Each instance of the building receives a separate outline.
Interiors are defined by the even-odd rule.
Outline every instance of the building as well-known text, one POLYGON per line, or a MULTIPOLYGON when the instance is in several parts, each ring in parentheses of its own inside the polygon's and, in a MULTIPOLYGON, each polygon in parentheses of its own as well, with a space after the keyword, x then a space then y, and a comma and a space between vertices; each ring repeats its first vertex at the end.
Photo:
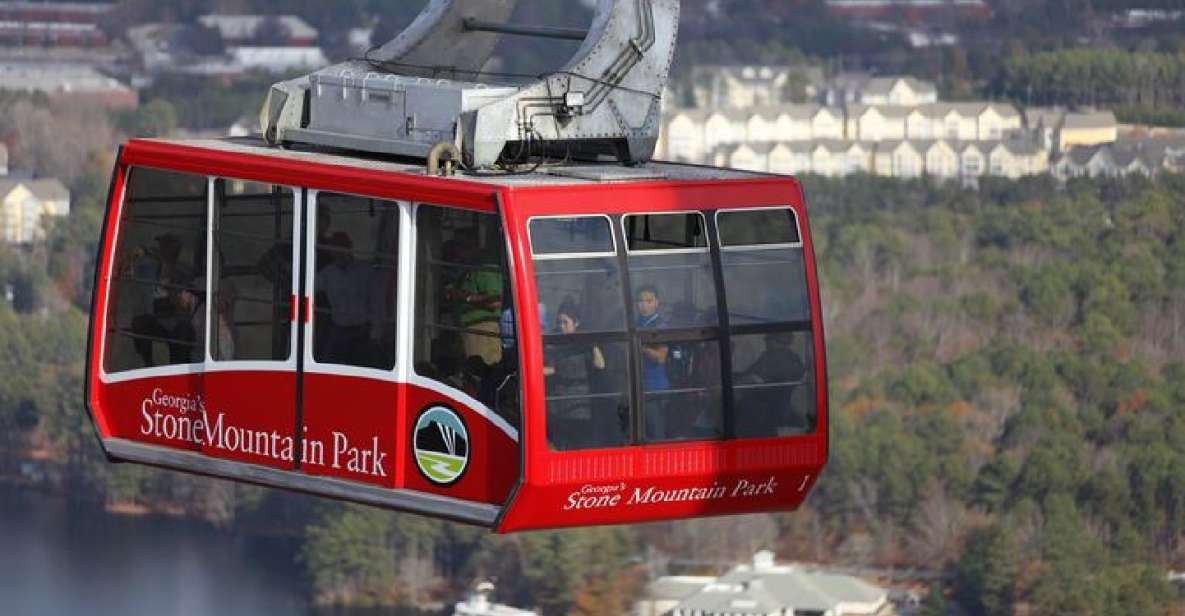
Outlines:
POLYGON ((4 143, 0 143, 0 176, 7 176, 9 173, 9 155, 7 146, 4 143))
POLYGON ((658 579, 648 585, 644 599, 635 605, 633 616, 663 616, 670 613, 681 603, 701 591, 718 578, 703 576, 666 576, 658 579))
POLYGON ((1185 137, 1168 137, 1125 140, 1109 143, 1073 147, 1057 156, 1050 169, 1055 177, 1062 181, 1077 177, 1119 177, 1136 174, 1147 176, 1154 176, 1164 172, 1185 173, 1185 137))
POLYGON ((454 616, 538 616, 536 612, 518 609, 491 602, 490 596, 495 589, 494 585, 488 582, 480 582, 465 600, 454 605, 454 616))
POLYGON ((314 46, 319 35, 318 31, 297 15, 278 15, 274 16, 254 15, 225 15, 211 14, 200 17, 199 21, 203 26, 217 30, 226 46, 257 45, 262 37, 270 39, 264 43, 269 46, 288 47, 314 46))
POLYGON ((695 108, 746 108, 794 102, 792 94, 799 87, 806 99, 812 100, 818 95, 823 79, 823 71, 821 67, 807 65, 795 66, 735 66, 702 65, 692 68, 690 82, 691 95, 695 108))
POLYGON ((956 19, 988 19, 991 15, 991 10, 985 0, 826 0, 826 6, 831 13, 838 16, 849 18, 880 19, 900 19, 916 22, 939 18, 956 19))
POLYGON ((83 47, 90 48, 106 46, 111 42, 99 24, 115 7, 114 3, 48 2, 0 2, 0 46, 20 47, 25 46, 48 47, 83 47))
POLYGON ((853 577, 801 565, 776 565, 772 552, 764 551, 755 555, 752 564, 740 565, 718 578, 695 578, 687 577, 661 578, 650 585, 647 598, 635 608, 635 616, 796 616, 802 614, 825 616, 890 616, 895 612, 888 598, 888 591, 853 577))
POLYGON ((936 85, 930 82, 906 76, 893 76, 875 77, 866 73, 849 72, 839 74, 832 78, 824 88, 821 99, 824 104, 835 106, 860 105, 879 105, 914 106, 938 102, 936 85))
POLYGON ((940 139, 885 139, 878 141, 823 139, 804 141, 731 143, 718 145, 705 162, 718 166, 754 171, 787 174, 811 173, 831 177, 839 177, 860 173, 909 179, 925 176, 941 181, 958 181, 967 186, 976 186, 980 177, 989 176, 1015 178, 1043 173, 1049 171, 1049 152, 1025 133, 1014 133, 1001 140, 963 141, 940 139))
POLYGON ((7 90, 44 93, 52 100, 79 100, 112 108, 133 108, 137 105, 138 97, 135 91, 113 78, 104 75, 91 67, 76 64, 29 62, 0 62, 0 87, 7 90))
POLYGON ((279 73, 303 69, 315 69, 324 67, 328 64, 328 60, 319 47, 272 47, 242 46, 228 49, 232 61, 232 65, 247 70, 260 70, 279 73))
POLYGON ((1112 112, 1091 110, 1079 111, 1071 111, 1058 107, 1036 107, 1025 110, 1025 121, 1028 128, 1038 132, 1047 149, 1057 153, 1065 152, 1076 146, 1088 146, 1114 142, 1119 138, 1118 121, 1112 112))
POLYGON ((1110 111, 1066 112, 1057 135, 1057 151, 1066 151, 1072 147, 1083 145, 1094 145, 1115 142, 1118 138, 1118 123, 1114 113, 1110 111))
POLYGON ((8 243, 17 244, 26 244, 45 238, 44 218, 48 216, 65 216, 69 214, 70 206, 70 195, 65 186, 57 179, 19 180, 4 179, 0 181, 0 239, 8 243))

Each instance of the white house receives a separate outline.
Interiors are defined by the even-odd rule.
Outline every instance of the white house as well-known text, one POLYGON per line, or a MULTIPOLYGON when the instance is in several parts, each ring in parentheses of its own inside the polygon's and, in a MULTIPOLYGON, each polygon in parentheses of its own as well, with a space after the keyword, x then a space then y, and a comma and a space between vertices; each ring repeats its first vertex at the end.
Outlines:
POLYGON ((914 106, 937 102, 937 89, 933 83, 906 76, 896 76, 874 77, 866 73, 849 73, 837 74, 828 82, 821 97, 822 102, 832 105, 848 105, 852 104, 873 105, 914 106))
POLYGON ((854 140, 868 141, 897 140, 906 138, 907 134, 906 124, 911 113, 910 107, 890 106, 875 106, 858 104, 847 106, 846 138, 854 140))
POLYGON ((747 108, 789 102, 790 88, 800 81, 805 95, 810 99, 814 99, 823 80, 823 73, 820 67, 806 65, 786 66, 751 66, 699 65, 692 69, 690 79, 691 93, 695 106, 702 108, 747 108))
POLYGON ((836 108, 819 106, 811 116, 811 139, 844 139, 844 121, 842 112, 836 108))
POLYGON ((241 46, 228 49, 234 65, 250 70, 257 69, 272 72, 286 72, 295 70, 320 68, 328 65, 328 60, 319 47, 296 46, 274 47, 250 46, 241 46))
POLYGON ((907 140, 891 140, 878 143, 874 156, 873 171, 876 175, 904 178, 913 178, 921 176, 924 171, 924 157, 914 142, 907 140))
POLYGON ((480 582, 466 600, 455 604, 453 616, 538 616, 536 612, 515 608, 500 604, 494 603, 490 600, 490 596, 494 591, 494 585, 488 582, 480 582))
POLYGON ((662 591, 665 601, 656 600, 635 610, 636 616, 653 616, 664 613, 656 610, 678 599, 673 608, 665 613, 671 616, 753 616, 815 614, 822 616, 887 616, 894 613, 886 590, 853 577, 799 565, 776 565, 772 552, 758 552, 751 564, 739 565, 719 578, 662 578, 650 586, 651 592, 662 591))
POLYGON ((223 41, 229 45, 247 44, 256 38, 262 28, 274 25, 281 31, 275 34, 282 34, 285 43, 294 46, 312 46, 318 37, 318 31, 299 16, 289 14, 273 16, 255 15, 233 15, 209 14, 199 17, 199 23, 218 32, 223 41))
POLYGON ((926 145, 922 151, 925 161, 925 171, 928 176, 943 180, 955 179, 959 172, 959 156, 953 147, 945 140, 936 140, 926 145))
POLYGON ((915 106, 923 104, 937 102, 937 89, 933 83, 905 76, 871 78, 860 88, 859 102, 868 105, 915 106))
POLYGON ((44 219, 49 216, 63 217, 70 213, 70 193, 58 179, 21 180, 4 179, 0 182, 0 239, 9 243, 24 244, 43 239, 45 235, 44 219))

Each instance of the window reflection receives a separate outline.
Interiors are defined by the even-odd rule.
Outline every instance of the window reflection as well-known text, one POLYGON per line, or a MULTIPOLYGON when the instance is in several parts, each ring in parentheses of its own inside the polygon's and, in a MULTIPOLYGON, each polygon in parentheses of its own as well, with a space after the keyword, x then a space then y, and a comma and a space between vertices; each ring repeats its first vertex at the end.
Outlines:
POLYGON ((207 202, 208 181, 207 177, 136 167, 131 172, 119 227, 109 302, 106 371, 114 372, 159 366, 202 362, 205 336, 206 250, 207 202))
POLYGON ((506 263, 502 230, 497 215, 425 205, 417 209, 416 309, 414 358, 416 372, 464 392, 491 408, 514 426, 519 422, 517 392, 518 354, 513 327, 515 318, 506 263))
POLYGON ((319 362, 389 370, 395 366, 396 352, 397 276, 399 244, 399 211, 396 202, 321 192, 317 197, 314 281, 313 357, 319 362))
POLYGON ((733 335, 733 380, 736 435, 742 438, 764 438, 813 432, 815 425, 815 406, 811 336, 804 332, 777 332, 757 335, 733 335))
POLYGON ((213 242, 214 249, 213 302, 210 307, 211 331, 211 356, 218 361, 245 360, 285 360, 290 356, 292 335, 291 306, 293 270, 292 265, 293 197, 291 192, 279 186, 221 179, 216 181, 213 242))

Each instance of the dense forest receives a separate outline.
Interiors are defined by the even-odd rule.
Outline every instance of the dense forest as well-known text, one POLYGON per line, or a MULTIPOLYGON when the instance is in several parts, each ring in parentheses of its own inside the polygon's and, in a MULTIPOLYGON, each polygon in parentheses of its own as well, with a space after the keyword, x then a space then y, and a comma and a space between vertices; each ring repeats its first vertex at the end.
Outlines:
POLYGON ((1165 580, 1165 570, 1185 567, 1185 301, 1185 178, 1080 181, 1061 188, 1047 178, 987 182, 978 192, 921 180, 905 182, 863 177, 805 180, 824 285, 831 382, 833 450, 825 475, 803 511, 782 515, 495 537, 478 530, 389 512, 104 461, 82 408, 82 367, 94 250, 114 143, 121 135, 161 130, 177 120, 156 104, 110 118, 92 108, 59 107, 21 95, 0 99, 0 138, 13 145, 13 165, 62 176, 74 192, 73 214, 53 225, 45 242, 0 253, 0 287, 13 289, 12 302, 0 303, 0 476, 63 491, 110 510, 194 516, 219 526, 284 533, 307 572, 313 599, 324 603, 417 604, 450 596, 479 575, 497 578, 506 599, 554 614, 619 614, 664 559, 728 560, 745 558, 754 548, 771 547, 782 557, 856 566, 919 566, 947 576, 948 584, 928 598, 933 606, 956 602, 972 614, 1009 614, 1025 606, 1039 613, 1160 613, 1182 602, 1165 580), (39 462, 43 477, 19 472, 30 459, 39 462))

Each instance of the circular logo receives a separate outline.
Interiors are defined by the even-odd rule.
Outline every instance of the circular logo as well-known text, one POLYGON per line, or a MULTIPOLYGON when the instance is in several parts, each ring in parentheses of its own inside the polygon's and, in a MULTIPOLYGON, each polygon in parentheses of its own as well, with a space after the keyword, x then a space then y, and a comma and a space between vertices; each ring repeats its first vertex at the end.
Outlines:
POLYGON ((416 422, 413 437, 413 449, 417 466, 422 475, 436 485, 450 485, 458 481, 466 469, 469 458, 469 440, 466 428, 460 417, 450 408, 437 405, 423 409, 416 422))

